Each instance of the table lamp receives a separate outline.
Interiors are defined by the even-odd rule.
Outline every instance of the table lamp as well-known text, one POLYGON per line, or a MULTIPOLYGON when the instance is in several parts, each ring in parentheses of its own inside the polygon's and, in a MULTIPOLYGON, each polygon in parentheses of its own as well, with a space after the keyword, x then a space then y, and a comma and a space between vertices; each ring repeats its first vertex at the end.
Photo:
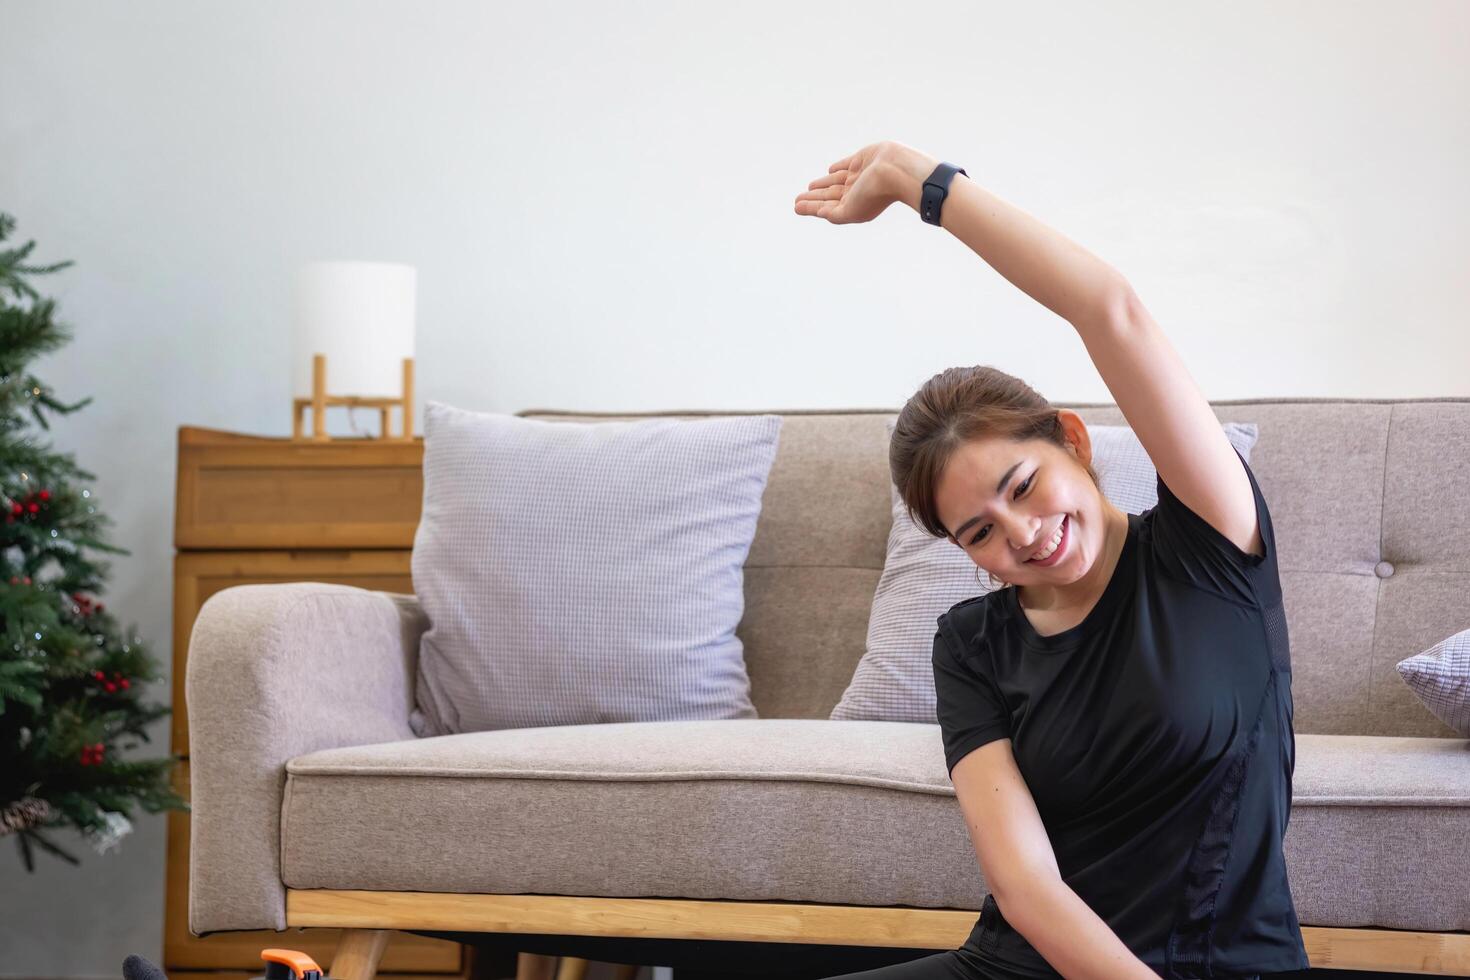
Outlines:
POLYGON ((412 440, 413 368, 415 321, 416 268, 405 264, 361 261, 318 261, 300 266, 295 283, 293 310, 293 440, 327 441, 326 408, 332 405, 379 408, 381 426, 379 439, 389 441, 412 440), (401 407, 402 437, 390 436, 390 408, 401 407), (312 409, 313 435, 303 435, 303 415, 308 405, 312 409))

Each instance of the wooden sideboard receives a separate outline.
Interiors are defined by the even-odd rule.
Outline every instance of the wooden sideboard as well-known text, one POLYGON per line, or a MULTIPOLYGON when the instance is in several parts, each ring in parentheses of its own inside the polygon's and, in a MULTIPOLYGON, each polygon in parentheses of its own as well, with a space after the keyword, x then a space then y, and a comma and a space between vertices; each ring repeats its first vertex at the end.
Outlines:
MULTIPOLYGON (((178 430, 175 538, 171 744, 186 759, 175 777, 179 793, 188 798, 188 722, 184 692, 189 640, 199 607, 214 593, 238 584, 319 581, 412 594, 411 550, 421 508, 423 442, 358 438, 312 443, 186 426, 178 430)), ((332 960, 340 931, 323 929, 221 933, 195 938, 188 929, 189 814, 169 811, 166 869, 164 968, 172 979, 229 980, 264 973, 260 950, 277 946, 304 950, 326 969, 332 960)), ((469 959, 458 943, 400 933, 388 944, 379 972, 440 980, 469 973, 469 959)))

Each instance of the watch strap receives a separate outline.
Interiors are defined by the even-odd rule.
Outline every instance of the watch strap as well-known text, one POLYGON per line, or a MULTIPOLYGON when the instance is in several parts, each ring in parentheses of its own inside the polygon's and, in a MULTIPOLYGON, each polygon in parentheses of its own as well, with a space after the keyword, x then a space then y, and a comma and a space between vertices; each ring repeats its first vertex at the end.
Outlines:
POLYGON ((964 169, 946 162, 940 162, 924 183, 920 205, 920 216, 924 222, 940 226, 942 206, 947 195, 949 186, 957 172, 969 176, 964 169))

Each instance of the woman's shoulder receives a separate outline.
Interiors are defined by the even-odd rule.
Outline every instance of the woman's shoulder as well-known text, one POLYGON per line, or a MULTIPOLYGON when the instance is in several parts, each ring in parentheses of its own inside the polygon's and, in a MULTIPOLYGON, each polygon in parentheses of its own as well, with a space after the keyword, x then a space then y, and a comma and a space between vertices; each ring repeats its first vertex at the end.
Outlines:
POLYGON ((952 636, 957 655, 967 655, 976 650, 986 635, 1000 623, 1004 613, 1001 591, 997 589, 956 603, 940 616, 938 621, 941 632, 948 631, 952 636))

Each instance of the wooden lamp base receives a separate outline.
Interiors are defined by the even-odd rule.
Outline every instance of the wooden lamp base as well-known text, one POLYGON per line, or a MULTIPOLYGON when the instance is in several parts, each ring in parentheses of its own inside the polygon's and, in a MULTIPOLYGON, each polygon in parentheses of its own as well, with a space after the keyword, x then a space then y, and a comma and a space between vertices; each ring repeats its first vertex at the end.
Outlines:
POLYGON ((332 441, 326 430, 326 407, 336 405, 355 407, 377 407, 380 414, 381 430, 377 440, 397 442, 412 440, 413 358, 403 358, 403 390, 401 398, 369 397, 345 395, 327 395, 326 390, 326 358, 324 354, 314 354, 313 359, 313 396, 293 399, 293 441, 332 441), (402 436, 390 435, 390 409, 395 406, 401 407, 402 436), (313 433, 310 437, 303 434, 305 409, 312 408, 313 433))

